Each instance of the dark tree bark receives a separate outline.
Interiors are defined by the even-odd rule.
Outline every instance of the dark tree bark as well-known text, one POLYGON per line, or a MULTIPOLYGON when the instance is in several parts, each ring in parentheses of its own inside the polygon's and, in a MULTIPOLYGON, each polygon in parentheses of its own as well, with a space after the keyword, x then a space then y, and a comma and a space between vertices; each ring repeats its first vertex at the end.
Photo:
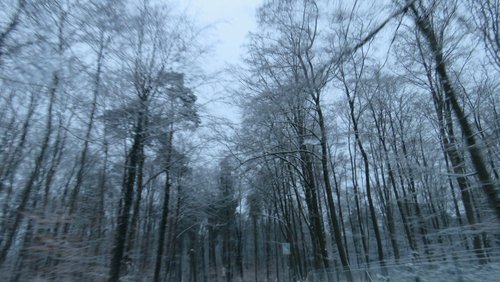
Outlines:
MULTIPOLYGON (((398 245, 395 224, 394 220, 390 190, 387 186, 385 175, 383 166, 379 172, 375 167, 375 174, 380 176, 382 179, 382 186, 377 182, 377 186, 381 187, 382 191, 380 191, 381 198, 386 200, 382 205, 386 212, 387 221, 387 225, 389 232, 390 239, 396 261, 400 259, 399 247, 398 245)), ((388 168, 389 179, 393 177, 391 165, 388 158, 386 139, 385 125, 383 125, 384 119, 381 112, 386 110, 390 111, 392 109, 380 109, 378 113, 375 109, 372 102, 369 102, 369 106, 375 123, 375 127, 377 131, 378 139, 383 149, 382 157, 386 164, 388 168)), ((376 177, 377 181, 378 182, 379 177, 376 177)))
MULTIPOLYGON (((468 223, 473 227, 477 222, 474 213, 474 209, 471 192, 471 187, 468 177, 467 179, 466 163, 465 159, 459 149, 457 144, 453 122, 451 114, 452 114, 450 100, 445 98, 440 92, 440 88, 436 86, 433 79, 431 67, 424 60, 423 65, 425 69, 429 87, 431 92, 436 113, 438 126, 446 161, 451 163, 451 172, 455 174, 457 183, 461 193, 462 201, 468 223)), ((473 246, 476 254, 481 262, 485 262, 485 255, 482 249, 481 237, 478 233, 473 236, 473 246)), ((417 37, 417 42, 421 57, 424 57, 424 51, 417 37)))
POLYGON ((52 124, 54 103, 58 87, 60 82, 58 74, 54 72, 52 80, 52 84, 50 88, 47 112, 47 118, 44 136, 41 143, 41 147, 40 151, 35 159, 34 167, 29 176, 20 194, 20 202, 14 213, 14 218, 13 223, 3 241, 3 245, 0 250, 0 266, 4 263, 13 241, 24 218, 24 214, 31 194, 37 180, 40 175, 44 161, 45 161, 52 133, 52 124))
POLYGON ((498 189, 495 185, 491 177, 486 164, 482 155, 480 145, 477 141, 475 135, 468 119, 458 101, 457 95, 447 71, 447 65, 443 55, 443 46, 439 43, 432 24, 429 19, 428 11, 421 11, 413 3, 410 7, 414 17, 416 25, 429 45, 431 51, 435 62, 435 69, 439 76, 444 92, 446 99, 451 105, 451 107, 456 116, 462 131, 465 136, 468 151, 472 161, 473 166, 481 183, 482 188, 485 193, 490 206, 496 214, 499 221, 500 219, 500 199, 498 196, 498 189))
MULTIPOLYGON (((112 256, 108 282, 115 282, 119 281, 121 268, 123 263, 122 261, 126 245, 126 239, 133 197, 134 188, 137 175, 141 152, 143 147, 143 141, 146 128, 145 129, 144 121, 146 113, 144 108, 138 114, 134 132, 134 137, 132 146, 128 154, 126 164, 125 174, 122 192, 122 199, 118 217, 117 225, 114 238, 112 256)), ((146 101, 141 101, 143 108, 146 101)))
POLYGON ((331 222, 333 229, 335 242, 339 253, 340 259, 346 275, 348 281, 353 281, 353 279, 350 268, 350 265, 342 238, 341 230, 333 196, 333 191, 331 187, 330 177, 328 167, 328 152, 326 128, 324 120, 323 114, 320 103, 320 99, 319 94, 313 99, 316 105, 316 111, 318 115, 318 121, 320 128, 321 136, 320 140, 321 148, 321 162, 323 174, 323 179, 325 186, 327 201, 328 204, 331 222))
POLYGON ((160 222, 160 226, 158 234, 158 243, 156 257, 154 272, 154 281, 161 281, 160 276, 163 254, 165 237, 166 233, 167 223, 169 212, 170 193, 171 187, 171 159, 172 149, 173 129, 171 128, 166 138, 167 143, 165 163, 165 171, 166 175, 165 182, 165 186, 161 218, 160 222))
POLYGON ((368 155, 363 146, 360 135, 358 125, 358 120, 355 115, 354 100, 353 94, 351 94, 351 91, 346 84, 345 87, 345 92, 347 96, 350 112, 350 116, 353 128, 356 143, 359 149, 363 160, 364 168, 365 184, 367 196, 368 205, 373 229, 374 230, 377 248, 378 260, 384 274, 387 272, 384 255, 382 240, 375 209, 375 206, 373 202, 373 197, 371 189, 370 171, 368 155))
MULTIPOLYGON (((96 60, 97 68, 94 77, 93 91, 91 108, 86 130, 85 131, 83 147, 78 160, 78 164, 79 166, 76 177, 75 184, 71 192, 69 201, 68 216, 71 217, 74 213, 76 209, 77 201, 83 183, 85 170, 88 165, 87 161, 88 155, 89 145, 94 124, 97 108, 98 99, 100 91, 102 67, 105 43, 104 34, 102 30, 100 36, 99 48, 97 54, 97 62, 96 60)), ((64 228, 64 234, 68 233, 69 224, 66 224, 64 228)))

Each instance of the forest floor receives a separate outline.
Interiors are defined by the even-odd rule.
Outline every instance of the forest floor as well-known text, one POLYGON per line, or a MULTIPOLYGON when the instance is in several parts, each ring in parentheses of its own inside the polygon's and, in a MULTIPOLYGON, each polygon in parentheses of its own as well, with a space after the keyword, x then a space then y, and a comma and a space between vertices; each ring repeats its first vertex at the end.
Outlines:
MULTIPOLYGON (((371 270, 367 271, 357 270, 352 270, 354 281, 382 281, 413 282, 450 282, 454 281, 463 282, 476 281, 480 282, 485 281, 496 281, 500 275, 500 263, 491 263, 483 265, 460 263, 453 264, 447 263, 434 262, 431 264, 424 264, 414 265, 410 264, 390 267, 387 275, 383 275, 377 270, 371 270)), ((308 274, 307 282, 318 282, 329 281, 327 282, 347 281, 344 275, 338 273, 333 271, 315 271, 308 274)))

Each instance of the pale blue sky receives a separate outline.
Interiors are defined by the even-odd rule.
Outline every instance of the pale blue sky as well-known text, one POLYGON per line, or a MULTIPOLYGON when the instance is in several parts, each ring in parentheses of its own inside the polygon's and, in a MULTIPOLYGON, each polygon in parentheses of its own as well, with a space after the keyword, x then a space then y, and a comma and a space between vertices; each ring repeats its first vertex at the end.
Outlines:
POLYGON ((254 30, 256 26, 255 13, 256 8, 261 4, 262 0, 181 0, 196 17, 198 22, 203 25, 214 24, 214 34, 218 43, 215 46, 215 58, 217 58, 214 63, 219 67, 223 66, 224 62, 236 63, 242 52, 241 46, 245 41, 245 37, 249 31, 254 30))
MULTIPOLYGON (((217 42, 213 46, 213 52, 207 59, 207 65, 204 66, 205 70, 210 73, 221 70, 229 65, 237 64, 243 54, 244 50, 242 46, 245 42, 246 37, 249 32, 256 29, 256 20, 255 13, 257 8, 264 0, 171 0, 174 2, 179 1, 182 7, 186 7, 189 14, 193 15, 197 23, 203 26, 211 26, 207 33, 209 42, 217 42)), ((230 103, 233 102, 230 92, 227 88, 228 84, 224 80, 230 78, 227 75, 219 74, 215 83, 212 82, 198 89, 198 100, 211 115, 227 118, 233 121, 238 121, 238 111, 235 106, 230 103)))

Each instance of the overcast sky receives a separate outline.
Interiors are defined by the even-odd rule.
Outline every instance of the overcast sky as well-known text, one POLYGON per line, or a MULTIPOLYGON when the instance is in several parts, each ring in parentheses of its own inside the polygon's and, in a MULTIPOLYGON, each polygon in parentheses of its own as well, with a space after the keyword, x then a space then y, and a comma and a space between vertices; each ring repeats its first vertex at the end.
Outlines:
MULTIPOLYGON (((255 30, 256 26, 255 12, 257 8, 264 0, 180 0, 180 3, 188 9, 189 13, 194 15, 199 25, 206 26, 211 26, 208 32, 212 37, 207 40, 217 42, 213 47, 213 55, 210 56, 205 70, 209 72, 220 70, 229 64, 236 64, 242 55, 246 36, 249 31, 255 30)), ((198 100, 211 115, 228 118, 233 121, 238 121, 238 116, 237 109, 227 103, 231 98, 228 92, 224 89, 225 85, 220 84, 212 85, 198 89, 198 100)))
POLYGON ((214 24, 214 32, 218 43, 215 47, 215 52, 216 64, 221 67, 224 62, 235 63, 241 55, 241 45, 244 43, 246 34, 250 31, 255 29, 256 25, 255 15, 255 11, 262 1, 260 0, 182 0, 197 17, 197 21, 203 25, 214 24))

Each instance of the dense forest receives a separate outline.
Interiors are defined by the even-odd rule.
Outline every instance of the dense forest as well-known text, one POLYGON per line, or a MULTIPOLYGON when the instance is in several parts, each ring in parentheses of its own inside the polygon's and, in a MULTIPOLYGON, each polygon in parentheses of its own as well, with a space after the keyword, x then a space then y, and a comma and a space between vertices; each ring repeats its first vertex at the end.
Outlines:
POLYGON ((207 70, 214 42, 211 27, 203 27, 177 1, 128 0, 0 0, 0 281, 307 281, 483 281, 500 276, 500 5, 498 0, 388 0, 384 1, 264 0, 255 13, 259 29, 248 34, 241 62, 222 71, 207 70), (235 120, 219 117, 210 110, 209 95, 218 86, 229 108, 238 108, 235 120))

